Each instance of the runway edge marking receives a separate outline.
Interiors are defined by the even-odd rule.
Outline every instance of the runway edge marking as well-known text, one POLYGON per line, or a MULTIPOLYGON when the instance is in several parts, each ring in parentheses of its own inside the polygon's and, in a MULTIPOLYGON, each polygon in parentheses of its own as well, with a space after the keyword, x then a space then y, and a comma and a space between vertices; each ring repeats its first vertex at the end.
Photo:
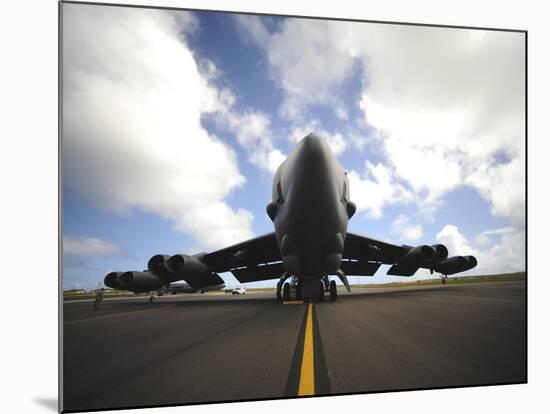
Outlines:
POLYGON ((304 311, 298 332, 296 338, 296 342, 292 358, 284 391, 283 396, 288 397, 293 397, 297 396, 300 372, 303 350, 304 334, 307 320, 308 310, 307 306, 304 306, 304 311))
POLYGON ((315 380, 314 357, 313 323, 312 316, 312 311, 313 303, 308 303, 306 326, 304 336, 304 345, 302 359, 298 392, 298 396, 308 396, 315 395, 315 380))
POLYGON ((324 351, 318 315, 318 306, 313 306, 313 337, 315 352, 314 356, 315 376, 315 395, 330 395, 331 391, 330 376, 324 351))

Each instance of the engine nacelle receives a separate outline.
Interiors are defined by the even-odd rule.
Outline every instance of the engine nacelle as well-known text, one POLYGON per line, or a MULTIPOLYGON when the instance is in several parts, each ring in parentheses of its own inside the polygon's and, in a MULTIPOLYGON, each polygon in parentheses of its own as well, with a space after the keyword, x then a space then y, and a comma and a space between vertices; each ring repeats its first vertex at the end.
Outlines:
POLYGON ((432 262, 436 254, 436 250, 428 245, 422 245, 410 249, 398 262, 398 266, 409 267, 422 267, 432 262))
POLYGON ((468 261, 468 265, 466 269, 464 270, 468 270, 477 266, 477 259, 473 256, 469 255, 471 256, 465 256, 465 257, 468 261))
POLYGON ((171 256, 158 254, 152 257, 148 262, 147 267, 150 272, 155 275, 163 279, 167 282, 172 282, 180 279, 177 275, 170 271, 167 267, 167 262, 170 257, 171 256))
POLYGON ((432 263, 438 263, 448 258, 448 249, 442 244, 437 244, 430 246, 435 250, 435 254, 432 260, 432 263))
POLYGON ((118 280, 122 285, 127 286, 124 288, 135 292, 147 292, 159 289, 160 288, 167 283, 165 280, 149 272, 128 271, 119 275, 118 280))
POLYGON ((123 272, 112 272, 108 274, 107 274, 104 280, 104 285, 111 288, 121 290, 123 290, 128 289, 118 280, 119 276, 123 274, 123 272))
POLYGON ((164 265, 168 271, 175 275, 177 280, 181 279, 185 280, 189 285, 196 289, 200 289, 204 287, 219 285, 224 283, 223 279, 218 274, 211 271, 209 267, 195 256, 190 256, 182 254, 178 254, 170 257, 168 260, 165 260, 164 265))
POLYGON ((446 275, 449 275, 465 271, 474 268, 477 264, 477 259, 473 256, 454 256, 447 259, 435 265, 434 268, 435 271, 446 275))

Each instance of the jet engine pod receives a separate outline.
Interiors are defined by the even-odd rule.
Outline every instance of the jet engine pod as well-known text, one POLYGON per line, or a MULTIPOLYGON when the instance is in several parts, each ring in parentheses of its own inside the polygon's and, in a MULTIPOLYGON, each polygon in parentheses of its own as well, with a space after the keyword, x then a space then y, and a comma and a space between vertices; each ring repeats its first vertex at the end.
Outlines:
POLYGON ((196 289, 199 289, 208 286, 218 285, 224 283, 223 279, 209 268, 209 266, 202 262, 198 256, 190 256, 182 254, 178 254, 170 257, 166 263, 166 267, 178 278, 183 279, 191 286, 196 289))
POLYGON ((119 281, 127 287, 127 289, 136 292, 147 292, 159 289, 161 287, 166 284, 165 280, 149 272, 128 271, 122 274, 118 277, 119 281))
POLYGON ((116 289, 123 290, 127 288, 118 281, 119 276, 124 272, 112 272, 108 274, 107 274, 104 280, 104 285, 111 288, 116 289))
POLYGON ((192 277, 210 273, 210 270, 207 265, 206 265, 200 261, 195 257, 182 254, 172 255, 166 262, 166 265, 169 271, 179 276, 188 276, 192 277))
POLYGON ((473 256, 455 256, 447 259, 435 265, 434 268, 435 271, 446 275, 449 275, 465 271, 475 267, 477 264, 477 259, 473 256))
POLYGON ((430 246, 435 250, 435 254, 433 260, 436 263, 444 260, 447 259, 448 255, 448 249, 442 244, 438 244, 430 246))
POLYGON ((477 259, 473 256, 465 256, 465 257, 468 261, 468 265, 466 269, 463 270, 468 270, 477 266, 477 259))
POLYGON ((410 249, 398 262, 399 266, 412 267, 416 267, 416 268, 424 266, 432 261, 436 255, 436 250, 428 245, 422 245, 410 249))
POLYGON ((176 279, 175 275, 167 268, 167 262, 170 256, 166 255, 159 254, 152 257, 148 262, 147 267, 150 272, 155 275, 168 281, 172 281, 176 279))

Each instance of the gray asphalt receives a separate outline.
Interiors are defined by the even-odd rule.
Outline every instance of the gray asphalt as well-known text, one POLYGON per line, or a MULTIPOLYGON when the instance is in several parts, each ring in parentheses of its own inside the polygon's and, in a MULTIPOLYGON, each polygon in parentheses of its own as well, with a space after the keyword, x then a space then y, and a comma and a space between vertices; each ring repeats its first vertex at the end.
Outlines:
MULTIPOLYGON (((277 304, 270 293, 251 293, 241 297, 216 293, 160 297, 151 305, 143 298, 128 300, 105 300, 98 311, 94 311, 90 302, 64 303, 63 395, 65 411, 288 397, 296 395, 307 307, 303 304, 277 304)), ((351 295, 341 291, 337 303, 323 302, 314 305, 314 345, 316 394, 326 394, 526 382, 525 282, 483 283, 391 289, 355 289, 351 295)))

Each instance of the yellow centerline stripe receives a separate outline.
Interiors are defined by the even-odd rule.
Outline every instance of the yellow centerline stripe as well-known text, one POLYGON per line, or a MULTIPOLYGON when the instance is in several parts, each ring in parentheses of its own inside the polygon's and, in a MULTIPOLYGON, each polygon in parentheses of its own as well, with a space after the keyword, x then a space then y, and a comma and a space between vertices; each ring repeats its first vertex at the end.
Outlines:
POLYGON ((301 396, 315 395, 314 361, 313 331, 312 314, 312 303, 309 303, 308 308, 308 312, 305 332, 303 356, 301 365, 299 386, 298 395, 301 396))
POLYGON ((163 306, 158 308, 152 309, 148 309, 135 311, 125 312, 108 315, 90 318, 77 320, 73 321, 65 322, 64 325, 68 325, 95 320, 110 318, 125 315, 138 313, 155 311, 176 306, 177 305, 170 305, 168 306, 163 306))

